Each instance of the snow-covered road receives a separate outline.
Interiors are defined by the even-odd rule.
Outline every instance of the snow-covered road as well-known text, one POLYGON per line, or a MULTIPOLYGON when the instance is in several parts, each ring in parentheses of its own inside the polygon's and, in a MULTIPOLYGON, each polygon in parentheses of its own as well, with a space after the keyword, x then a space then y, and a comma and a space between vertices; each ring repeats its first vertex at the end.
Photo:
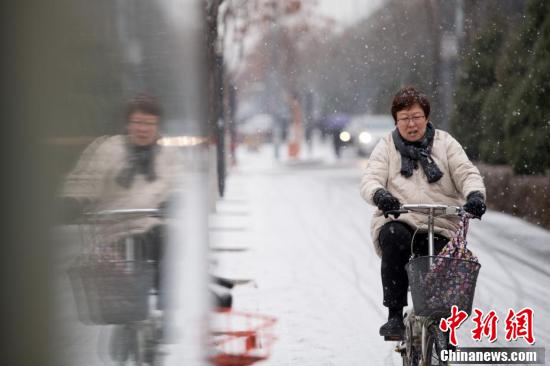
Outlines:
MULTIPOLYGON (((264 365, 344 365, 387 365, 402 364, 398 354, 393 351, 393 343, 384 342, 378 334, 378 329, 385 319, 380 278, 380 262, 373 249, 369 233, 370 219, 373 209, 360 198, 358 190, 362 162, 354 159, 337 162, 322 156, 297 163, 274 161, 268 146, 258 153, 240 151, 239 164, 231 173, 225 199, 219 201, 211 223, 213 256, 216 260, 215 272, 221 276, 253 279, 254 283, 233 289, 235 309, 271 314, 278 319, 276 333, 278 338, 270 358, 264 365)), ((481 221, 472 222, 469 244, 482 263, 474 305, 484 311, 495 310, 499 317, 497 343, 490 344, 486 339, 475 344, 468 336, 474 325, 469 319, 459 330, 460 345, 495 346, 527 346, 523 340, 509 343, 504 340, 504 321, 508 307, 517 310, 528 306, 535 310, 534 331, 537 346, 545 348, 550 340, 550 232, 510 216, 489 211, 481 221)))

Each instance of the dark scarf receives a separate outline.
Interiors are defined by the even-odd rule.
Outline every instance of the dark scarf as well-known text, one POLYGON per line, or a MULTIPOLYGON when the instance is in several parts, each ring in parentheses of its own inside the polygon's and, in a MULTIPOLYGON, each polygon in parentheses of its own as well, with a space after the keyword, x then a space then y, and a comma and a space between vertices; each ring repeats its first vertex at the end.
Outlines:
POLYGON ((156 144, 145 146, 138 146, 131 143, 128 138, 126 142, 126 147, 127 157, 125 165, 121 170, 115 181, 121 186, 125 188, 130 188, 135 178, 136 174, 143 174, 148 182, 156 180, 157 176, 154 169, 154 162, 157 149, 156 144))
POLYGON ((412 176, 413 170, 418 168, 418 163, 419 161, 429 183, 437 182, 443 175, 443 174, 435 162, 431 157, 431 150, 435 133, 435 129, 431 123, 428 123, 424 137, 418 141, 412 142, 408 142, 401 137, 397 128, 393 131, 392 135, 395 146, 401 155, 401 174, 406 177, 412 176))

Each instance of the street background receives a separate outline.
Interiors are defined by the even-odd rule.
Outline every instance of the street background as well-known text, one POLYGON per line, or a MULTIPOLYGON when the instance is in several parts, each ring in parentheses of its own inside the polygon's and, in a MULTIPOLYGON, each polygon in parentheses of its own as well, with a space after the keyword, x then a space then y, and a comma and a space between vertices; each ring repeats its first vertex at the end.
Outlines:
MULTIPOLYGON (((381 304, 379 262, 370 243, 369 222, 373 208, 360 199, 358 188, 361 171, 377 139, 395 126, 389 110, 394 93, 404 85, 413 85, 425 92, 433 106, 430 117, 435 127, 452 133, 481 172, 487 185, 489 213, 471 225, 470 246, 482 263, 475 305, 486 312, 494 309, 500 317, 497 345, 508 346, 503 337, 505 311, 529 306, 534 309, 536 345, 548 348, 550 215, 550 1, 541 0, 337 0, 220 0, 112 1, 60 0, 53 2, 20 0, 1 7, 4 63, 2 68, 3 154, 3 213, 2 244, 3 339, 7 339, 0 363, 13 366, 113 364, 106 352, 112 327, 83 324, 78 318, 67 270, 83 250, 76 227, 64 223, 57 202, 65 179, 86 147, 99 137, 126 134, 125 106, 129 99, 143 92, 157 97, 162 106, 161 141, 183 153, 188 163, 177 173, 192 179, 178 187, 183 193, 177 204, 178 228, 167 239, 179 249, 169 259, 169 280, 179 312, 169 323, 180 331, 162 364, 202 365, 208 352, 206 320, 213 310, 207 304, 209 272, 246 282, 232 290, 235 308, 277 316, 277 340, 267 364, 351 365, 401 362, 377 333, 386 313, 381 304)), ((479 345, 469 340, 470 321, 460 329, 460 344, 479 345)))
MULTIPOLYGON (((277 337, 272 356, 264 365, 401 365, 399 353, 393 351, 396 342, 384 342, 377 332, 387 315, 382 303, 382 290, 380 278, 380 260, 374 252, 370 236, 370 220, 374 207, 363 201, 359 194, 359 182, 365 161, 345 154, 342 160, 335 160, 329 145, 315 145, 312 155, 298 162, 285 159, 277 161, 272 158, 272 146, 265 144, 257 154, 239 149, 240 164, 231 172, 226 198, 217 203, 217 210, 211 223, 213 256, 216 260, 214 273, 230 278, 253 280, 251 284, 238 286, 234 291, 234 309, 268 314, 277 317, 276 333, 277 337)), ((512 216, 489 210, 481 221, 471 221, 468 246, 478 257, 482 265, 473 306, 487 312, 494 309, 500 319, 497 326, 499 339, 494 343, 472 341, 470 335, 474 325, 470 317, 459 329, 459 345, 464 346, 529 346, 522 339, 510 343, 505 341, 505 317, 509 307, 519 312, 524 306, 534 309, 534 332, 537 347, 547 347, 550 337, 548 284, 550 280, 548 265, 550 258, 550 232, 512 216)))

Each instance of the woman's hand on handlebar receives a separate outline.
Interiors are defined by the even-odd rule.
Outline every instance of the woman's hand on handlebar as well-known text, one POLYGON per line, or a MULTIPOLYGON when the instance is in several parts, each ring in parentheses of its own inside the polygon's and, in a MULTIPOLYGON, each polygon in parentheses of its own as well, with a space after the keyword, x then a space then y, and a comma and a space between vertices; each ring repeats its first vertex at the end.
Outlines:
POLYGON ((384 217, 387 218, 391 215, 395 218, 397 219, 400 215, 400 214, 404 213, 408 213, 410 211, 403 209, 399 209, 397 210, 393 210, 387 211, 384 213, 384 217))
POLYGON ((396 198, 389 192, 384 189, 378 189, 373 196, 373 200, 376 205, 383 213, 386 219, 390 213, 396 218, 398 218, 400 214, 399 210, 401 209, 401 205, 400 201, 396 198))
POLYGON ((480 192, 476 191, 468 195, 466 204, 463 207, 466 212, 470 214, 475 218, 481 219, 481 216, 486 212, 486 208, 485 201, 483 196, 480 192))

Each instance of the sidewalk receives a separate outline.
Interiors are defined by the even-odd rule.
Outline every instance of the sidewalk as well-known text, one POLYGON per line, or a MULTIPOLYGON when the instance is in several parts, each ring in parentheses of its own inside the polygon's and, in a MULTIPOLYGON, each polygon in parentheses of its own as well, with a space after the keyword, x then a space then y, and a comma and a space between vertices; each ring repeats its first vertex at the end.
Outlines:
POLYGON ((384 316, 378 296, 381 291, 379 281, 367 281, 378 272, 378 259, 372 250, 365 218, 370 217, 371 208, 360 200, 357 186, 358 162, 354 159, 334 160, 329 144, 316 149, 312 158, 295 162, 284 158, 276 162, 269 147, 261 150, 258 154, 246 153, 239 156, 239 166, 231 172, 228 182, 226 197, 217 202, 217 211, 211 219, 211 241, 214 274, 224 277, 253 280, 248 284, 238 286, 233 290, 234 309, 275 316, 278 320, 276 327, 277 340, 274 346, 272 357, 261 365, 341 365, 394 364, 392 347, 380 348, 385 345, 377 334, 379 326, 371 326, 382 322, 384 316))

